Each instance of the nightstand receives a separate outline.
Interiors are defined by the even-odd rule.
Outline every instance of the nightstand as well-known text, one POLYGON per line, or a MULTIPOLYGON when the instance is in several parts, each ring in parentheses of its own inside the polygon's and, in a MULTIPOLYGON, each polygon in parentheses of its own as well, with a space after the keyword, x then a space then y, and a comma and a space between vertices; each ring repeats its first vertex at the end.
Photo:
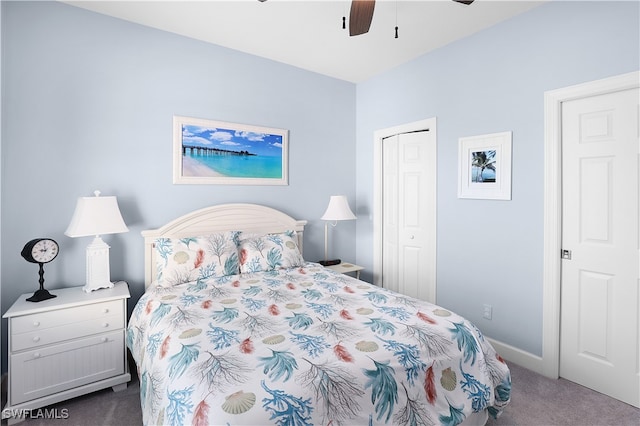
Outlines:
POLYGON ((9 352, 7 404, 2 412, 2 419, 8 418, 9 425, 29 417, 29 411, 109 387, 116 391, 125 389, 131 378, 128 367, 125 340, 125 332, 127 320, 127 300, 130 296, 128 284, 122 281, 115 284, 113 288, 86 293, 79 287, 51 290, 57 297, 37 303, 26 301, 30 294, 23 294, 2 317, 8 319, 8 348, 9 352))
POLYGON ((326 268, 330 269, 337 272, 345 274, 346 273, 355 272, 355 278, 358 279, 360 278, 360 273, 364 268, 364 267, 350 263, 342 262, 336 265, 326 266, 326 268))

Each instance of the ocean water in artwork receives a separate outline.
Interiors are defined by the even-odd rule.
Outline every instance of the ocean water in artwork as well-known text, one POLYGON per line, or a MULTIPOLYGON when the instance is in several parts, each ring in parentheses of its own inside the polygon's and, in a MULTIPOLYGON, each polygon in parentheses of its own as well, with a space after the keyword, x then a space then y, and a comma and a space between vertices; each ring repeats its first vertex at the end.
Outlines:
POLYGON ((496 183, 496 171, 489 168, 485 168, 484 170, 479 167, 472 167, 472 182, 477 183, 496 183))
POLYGON ((206 166, 216 172, 227 177, 252 178, 269 178, 278 179, 282 178, 282 158, 277 156, 245 155, 188 155, 193 159, 206 166))

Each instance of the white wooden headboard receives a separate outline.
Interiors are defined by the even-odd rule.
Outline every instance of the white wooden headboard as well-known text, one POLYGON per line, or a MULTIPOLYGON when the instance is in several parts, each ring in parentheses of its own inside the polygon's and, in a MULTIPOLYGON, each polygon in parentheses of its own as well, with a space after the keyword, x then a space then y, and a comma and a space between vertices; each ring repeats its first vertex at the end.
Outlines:
POLYGON ((156 264, 154 242, 158 237, 177 238, 205 235, 218 232, 238 230, 253 233, 277 233, 289 230, 296 230, 298 237, 298 244, 301 254, 303 249, 303 233, 307 220, 297 220, 282 212, 269 207, 255 204, 222 204, 201 209, 188 213, 156 229, 141 231, 144 238, 145 262, 145 289, 156 279, 156 264))

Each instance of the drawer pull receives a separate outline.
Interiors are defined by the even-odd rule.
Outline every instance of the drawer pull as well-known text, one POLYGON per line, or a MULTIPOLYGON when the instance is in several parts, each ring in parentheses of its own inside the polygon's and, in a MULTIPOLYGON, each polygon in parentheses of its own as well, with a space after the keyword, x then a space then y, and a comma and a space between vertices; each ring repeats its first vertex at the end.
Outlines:
POLYGON ((39 342, 40 340, 40 338, 41 337, 37 336, 32 339, 34 343, 35 342, 39 342))
POLYGON ((40 356, 40 353, 34 353, 33 356, 33 358, 40 358, 41 354, 40 356))
POLYGON ((105 343, 108 342, 109 339, 107 337, 103 337, 102 339, 101 337, 101 342, 105 343))
POLYGON ((40 322, 38 321, 34 321, 33 324, 34 327, 38 327, 40 324, 40 322))
POLYGON ((108 308, 104 308, 106 309, 103 309, 103 312, 104 314, 109 313, 109 309, 108 308))
POLYGON ((107 322, 103 323, 103 327, 107 328, 108 326, 109 328, 109 323, 105 323, 107 322))

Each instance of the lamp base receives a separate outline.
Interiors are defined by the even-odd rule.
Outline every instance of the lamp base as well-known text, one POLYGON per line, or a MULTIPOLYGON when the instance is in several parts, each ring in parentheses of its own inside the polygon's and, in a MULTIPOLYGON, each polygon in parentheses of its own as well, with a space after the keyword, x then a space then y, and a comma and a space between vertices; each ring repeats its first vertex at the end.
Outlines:
POLYGON ((39 289, 30 297, 26 299, 27 301, 34 302, 38 302, 46 300, 57 297, 57 296, 50 293, 45 289, 39 289))
POLYGON ((82 289, 84 292, 89 293, 95 290, 101 289, 104 288, 113 288, 114 284, 111 282, 107 281, 107 282, 100 283, 96 282, 92 283, 87 283, 82 289))
POLYGON ((317 262, 323 266, 331 266, 336 265, 341 263, 341 260, 339 259, 336 259, 332 260, 321 260, 317 262))
POLYGON ((89 294, 91 291, 103 288, 112 288, 113 284, 110 280, 109 253, 110 247, 97 235, 90 245, 86 248, 86 284, 82 289, 89 294))

